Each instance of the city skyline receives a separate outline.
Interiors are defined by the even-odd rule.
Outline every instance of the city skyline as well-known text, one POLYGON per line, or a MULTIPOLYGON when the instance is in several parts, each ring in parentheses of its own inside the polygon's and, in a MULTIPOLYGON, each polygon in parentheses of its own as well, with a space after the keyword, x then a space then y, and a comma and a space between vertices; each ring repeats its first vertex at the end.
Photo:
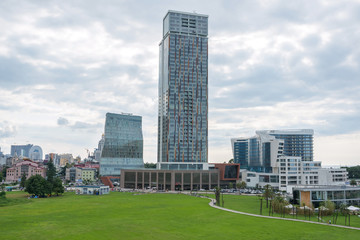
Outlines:
POLYGON ((359 82, 360 34, 358 29, 360 4, 356 1, 339 2, 317 1, 306 3, 299 1, 185 1, 169 3, 165 1, 122 1, 108 1, 104 4, 96 1, 67 2, 57 5, 56 1, 20 1, 16 6, 9 1, 1 1, 0 6, 0 24, 3 30, 0 36, 0 146, 4 153, 10 153, 10 146, 32 144, 41 146, 44 153, 55 152, 86 156, 86 149, 95 148, 103 132, 105 112, 130 112, 142 116, 144 140, 144 162, 156 162, 157 156, 158 79, 159 73, 159 41, 162 35, 162 19, 168 10, 209 14, 209 162, 224 162, 232 158, 230 138, 251 137, 256 130, 269 129, 314 129, 314 160, 322 161, 323 165, 357 165, 360 160, 360 150, 356 147, 360 142, 360 127, 357 123, 360 118, 359 82))

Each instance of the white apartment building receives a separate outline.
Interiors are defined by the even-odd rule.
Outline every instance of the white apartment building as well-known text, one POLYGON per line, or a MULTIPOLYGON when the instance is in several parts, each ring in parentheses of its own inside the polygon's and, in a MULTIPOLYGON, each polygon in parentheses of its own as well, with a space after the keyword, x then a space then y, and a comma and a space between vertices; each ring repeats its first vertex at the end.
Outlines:
POLYGON ((272 186, 275 189, 282 191, 292 192, 292 188, 297 186, 320 185, 344 185, 347 180, 347 174, 346 169, 321 168, 321 161, 302 161, 300 157, 280 156, 273 168, 273 173, 252 172, 245 170, 241 170, 241 175, 242 181, 245 181, 249 187, 263 187, 268 184, 272 186))

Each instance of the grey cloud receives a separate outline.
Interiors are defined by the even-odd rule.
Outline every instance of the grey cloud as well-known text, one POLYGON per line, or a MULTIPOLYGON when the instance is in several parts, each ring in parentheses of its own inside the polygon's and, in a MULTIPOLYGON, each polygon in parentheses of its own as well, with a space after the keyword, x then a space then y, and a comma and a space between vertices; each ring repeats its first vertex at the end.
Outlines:
POLYGON ((94 123, 89 123, 78 121, 76 121, 75 124, 71 125, 70 127, 73 129, 89 129, 87 130, 91 129, 98 128, 102 126, 102 124, 98 123, 92 124, 94 123))
POLYGON ((59 117, 57 121, 57 124, 61 126, 65 126, 69 124, 69 122, 66 118, 60 117, 59 117))

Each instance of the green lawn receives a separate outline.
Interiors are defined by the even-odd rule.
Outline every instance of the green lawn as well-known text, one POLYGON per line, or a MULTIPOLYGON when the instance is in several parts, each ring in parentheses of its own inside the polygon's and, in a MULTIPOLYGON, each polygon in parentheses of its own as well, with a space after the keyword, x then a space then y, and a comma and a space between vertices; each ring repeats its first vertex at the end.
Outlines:
POLYGON ((242 239, 319 239, 323 238, 330 239, 358 239, 360 232, 356 230, 343 229, 319 225, 253 217, 231 213, 212 208, 208 204, 210 200, 178 194, 151 194, 135 195, 128 193, 111 193, 107 195, 98 196, 76 195, 72 193, 67 193, 62 197, 55 197, 44 199, 23 199, 24 195, 12 193, 7 196, 15 199, 19 197, 25 201, 21 204, 0 207, 0 229, 1 239, 242 239))
MULTIPOLYGON (((260 214, 260 199, 256 196, 234 195, 224 194, 224 207, 226 208, 235 210, 243 212, 256 214, 260 214)), ((351 214, 350 225, 351 226, 360 228, 360 217, 352 215, 351 214)), ((267 201, 263 200, 263 210, 262 215, 269 215, 269 210, 266 206, 266 202, 267 201)), ((339 215, 336 224, 341 225, 345 225, 345 217, 339 215)), ((328 222, 329 218, 333 223, 333 218, 329 216, 325 216, 322 218, 323 222, 328 222)), ((311 221, 318 222, 318 218, 316 213, 316 215, 311 216, 311 221)), ((305 221, 304 215, 298 215, 297 218, 305 221)), ((296 218, 296 216, 286 214, 285 217, 288 218, 296 218)), ((213 194, 207 194, 208 197, 215 198, 213 194)), ((279 217, 282 215, 274 213, 273 216, 279 217)), ((307 220, 309 220, 307 216, 307 220)))

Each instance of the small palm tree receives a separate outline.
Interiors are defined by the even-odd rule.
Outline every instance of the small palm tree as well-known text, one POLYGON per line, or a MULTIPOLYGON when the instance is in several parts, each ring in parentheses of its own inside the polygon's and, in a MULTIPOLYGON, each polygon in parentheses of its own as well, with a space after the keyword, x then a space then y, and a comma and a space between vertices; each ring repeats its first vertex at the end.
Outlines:
POLYGON ((266 208, 268 208, 268 203, 269 199, 272 199, 274 195, 274 193, 272 187, 268 184, 264 186, 264 192, 262 196, 266 199, 266 208))

